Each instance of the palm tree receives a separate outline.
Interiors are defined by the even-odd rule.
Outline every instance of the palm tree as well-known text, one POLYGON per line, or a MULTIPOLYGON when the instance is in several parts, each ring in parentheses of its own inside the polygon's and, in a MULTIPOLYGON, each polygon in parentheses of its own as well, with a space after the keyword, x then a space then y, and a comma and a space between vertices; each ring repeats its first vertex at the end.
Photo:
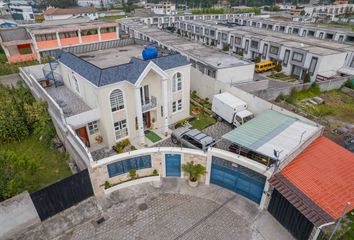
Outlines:
POLYGON ((206 173, 206 171, 205 167, 200 164, 194 164, 194 162, 192 161, 182 165, 182 170, 189 175, 189 180, 192 182, 196 182, 200 177, 206 173))

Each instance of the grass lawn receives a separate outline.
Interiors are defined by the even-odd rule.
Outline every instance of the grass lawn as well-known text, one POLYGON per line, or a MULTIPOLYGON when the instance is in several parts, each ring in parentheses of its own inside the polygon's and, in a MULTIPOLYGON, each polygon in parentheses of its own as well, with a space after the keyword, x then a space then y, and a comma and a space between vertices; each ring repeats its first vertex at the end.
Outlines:
POLYGON ((354 123, 354 98, 344 93, 339 90, 331 91, 319 94, 313 94, 309 93, 306 97, 301 93, 295 98, 299 99, 295 101, 295 105, 296 105, 313 115, 317 116, 321 115, 325 117, 329 117, 335 120, 343 121, 347 122, 354 123), (312 105, 307 103, 308 99, 315 96, 319 96, 325 100, 325 103, 320 105, 312 105))
POLYGON ((279 80, 293 82, 291 81, 296 81, 296 79, 283 73, 274 73, 270 75, 267 77, 279 80))
POLYGON ((162 138, 152 131, 148 130, 146 132, 145 130, 145 135, 150 141, 154 143, 160 141, 162 138))
MULTIPOLYGON (((202 130, 216 123, 216 119, 208 114, 209 113, 203 113, 202 109, 201 112, 199 114, 195 115, 191 114, 193 113, 190 114, 196 118, 189 122, 191 124, 193 128, 195 128, 199 130, 202 130)), ((195 105, 191 103, 190 108, 191 112, 195 105)))
POLYGON ((114 20, 121 19, 126 17, 126 15, 118 15, 114 16, 111 16, 99 17, 99 20, 114 20))
POLYGON ((33 192, 59 180, 71 175, 72 174, 69 167, 67 163, 67 155, 61 154, 56 150, 49 147, 44 144, 40 143, 36 138, 32 136, 20 142, 5 143, 0 145, 0 150, 10 150, 15 152, 18 156, 22 155, 35 160, 38 165, 38 169, 36 171, 34 175, 25 174, 25 182, 23 191, 28 190, 29 192, 33 192))

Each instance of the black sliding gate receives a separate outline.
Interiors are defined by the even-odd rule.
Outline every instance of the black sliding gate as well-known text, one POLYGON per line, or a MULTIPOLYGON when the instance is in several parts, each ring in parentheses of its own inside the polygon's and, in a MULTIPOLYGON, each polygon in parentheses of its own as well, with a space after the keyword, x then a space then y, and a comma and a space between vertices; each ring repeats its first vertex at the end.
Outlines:
POLYGON ((280 223, 298 240, 308 240, 309 237, 314 226, 302 213, 298 210, 284 197, 275 189, 274 189, 270 203, 268 207, 268 210, 278 221, 280 223))
POLYGON ((73 175, 53 184, 38 191, 30 194, 32 200, 41 220, 44 220, 72 206, 88 198, 93 195, 93 191, 90 178, 89 173, 87 169, 86 169, 74 175, 73 175))

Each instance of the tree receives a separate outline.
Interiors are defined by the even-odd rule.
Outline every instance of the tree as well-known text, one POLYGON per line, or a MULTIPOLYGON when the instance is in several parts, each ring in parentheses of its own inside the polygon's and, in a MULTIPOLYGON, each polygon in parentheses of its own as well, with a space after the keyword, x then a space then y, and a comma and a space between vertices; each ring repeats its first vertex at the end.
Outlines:
POLYGON ((32 174, 34 174, 38 167, 33 159, 28 159, 27 157, 17 156, 15 152, 9 151, 0 151, 0 201, 9 198, 22 192, 24 188, 24 178, 25 172, 32 174))

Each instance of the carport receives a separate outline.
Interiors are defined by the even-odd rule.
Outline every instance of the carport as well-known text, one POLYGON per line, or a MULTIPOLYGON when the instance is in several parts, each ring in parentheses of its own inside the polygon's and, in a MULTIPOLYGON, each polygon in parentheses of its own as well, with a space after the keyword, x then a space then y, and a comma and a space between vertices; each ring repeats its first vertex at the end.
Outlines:
MULTIPOLYGON (((272 110, 268 110, 223 136, 223 138, 231 142, 230 151, 245 157, 251 161, 255 161, 264 165, 270 166, 278 160, 282 161, 305 141, 312 137, 315 132, 318 131, 318 127, 305 123, 297 119, 272 110), (274 151, 279 152, 278 156, 274 156, 274 151)), ((261 200, 266 182, 266 177, 263 175, 250 169, 220 158, 212 157, 210 182, 229 189, 242 195, 259 204, 261 200)))

